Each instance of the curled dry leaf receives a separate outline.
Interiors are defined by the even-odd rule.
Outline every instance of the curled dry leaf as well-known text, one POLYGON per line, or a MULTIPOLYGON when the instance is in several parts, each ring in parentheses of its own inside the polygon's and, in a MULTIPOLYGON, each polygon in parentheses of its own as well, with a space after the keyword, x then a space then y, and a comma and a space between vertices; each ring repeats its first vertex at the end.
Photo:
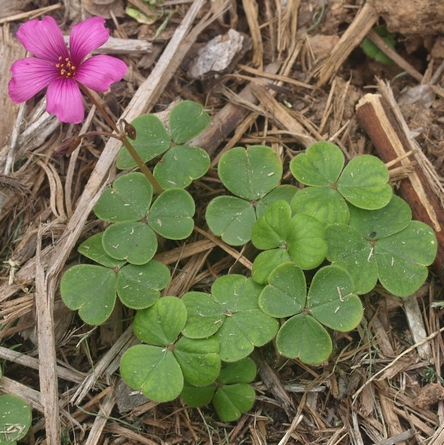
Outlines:
POLYGON ((95 15, 103 17, 106 19, 112 18, 111 12, 117 17, 123 17, 125 16, 123 4, 122 0, 84 0, 83 3, 84 7, 91 15, 95 15))

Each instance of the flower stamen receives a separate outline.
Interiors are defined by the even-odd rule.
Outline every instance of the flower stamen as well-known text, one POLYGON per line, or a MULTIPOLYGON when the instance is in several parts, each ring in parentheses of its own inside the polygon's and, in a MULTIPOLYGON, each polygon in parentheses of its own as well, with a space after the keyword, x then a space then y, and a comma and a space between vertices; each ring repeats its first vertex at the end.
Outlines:
POLYGON ((58 58, 59 62, 55 65, 58 70, 59 68, 59 72, 62 77, 68 78, 72 78, 75 74, 76 70, 76 66, 72 64, 70 59, 67 57, 63 60, 63 56, 59 56, 58 58))

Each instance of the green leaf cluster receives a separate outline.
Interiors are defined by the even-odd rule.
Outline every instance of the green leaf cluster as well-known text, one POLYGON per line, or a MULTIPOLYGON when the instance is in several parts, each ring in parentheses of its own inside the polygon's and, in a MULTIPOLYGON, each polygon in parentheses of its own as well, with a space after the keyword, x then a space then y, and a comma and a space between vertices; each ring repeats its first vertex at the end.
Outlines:
POLYGON ((264 312, 276 318, 288 318, 280 328, 276 338, 276 345, 278 350, 284 357, 297 358, 308 364, 316 364, 325 361, 332 352, 332 343, 328 332, 325 327, 344 332, 352 330, 360 323, 363 312, 362 304, 359 298, 354 292, 353 278, 343 269, 336 266, 326 266, 318 270, 312 280, 307 294, 305 277, 301 269, 291 262, 287 262, 275 268, 268 279, 269 284, 263 289, 259 299, 259 305, 264 312))
MULTIPOLYGON (((122 378, 133 388, 141 390, 143 394, 153 400, 161 402, 172 400, 181 395, 184 400, 192 406, 200 406, 208 404, 212 400, 216 410, 223 420, 230 421, 239 418, 241 414, 251 409, 255 398, 254 390, 247 384, 253 380, 256 373, 255 365, 251 360, 244 358, 222 365, 221 356, 227 354, 224 350, 232 351, 231 343, 226 336, 212 335, 212 329, 199 329, 195 322, 195 310, 203 310, 206 326, 210 323, 209 319, 228 317, 223 313, 217 314, 214 306, 205 298, 206 294, 194 292, 185 295, 183 300, 169 296, 161 298, 151 307, 137 312, 134 323, 134 333, 144 343, 132 347, 126 351, 121 360, 120 370, 122 378), (202 300, 201 307, 198 300, 202 300), (205 331, 210 334, 204 335, 205 331)), ((266 334, 262 334, 252 342, 261 344, 270 340, 275 334, 277 325, 276 320, 262 313, 257 306, 258 292, 253 292, 254 305, 250 303, 237 308, 238 313, 256 314, 257 321, 270 320, 274 328, 266 334)), ((242 332, 249 337, 253 336, 256 326, 252 328, 244 327, 242 332)), ((249 288, 245 281, 252 281, 239 276, 239 288, 249 288)), ((240 353, 235 351, 230 357, 236 360, 240 353)), ((235 310, 235 304, 232 300, 229 306, 235 310)), ((220 331, 226 320, 219 322, 220 331)), ((242 358, 249 352, 243 351, 242 358)))
POLYGON ((349 212, 348 203, 363 209, 372 210, 379 209, 388 204, 392 195, 392 189, 388 183, 389 175, 388 170, 380 159, 369 155, 362 155, 354 158, 344 167, 345 159, 340 149, 335 145, 329 142, 317 142, 307 148, 306 152, 298 155, 290 162, 290 170, 294 177, 302 184, 309 186, 298 191, 291 202, 291 207, 294 213, 304 213, 315 217, 325 224, 340 223, 348 224, 349 218, 349 212))
POLYGON ((104 221, 112 223, 104 232, 102 242, 105 252, 113 258, 139 265, 144 264, 151 260, 157 250, 157 240, 156 233, 168 239, 178 240, 187 238, 192 232, 194 227, 193 217, 195 210, 194 200, 188 192, 182 189, 170 189, 163 192, 153 202, 153 188, 143 173, 133 172, 123 175, 115 180, 112 187, 106 188, 93 209, 95 214, 104 221))
MULTIPOLYGON (((210 117, 203 109, 201 105, 191 101, 182 101, 173 108, 170 114, 167 128, 157 116, 149 114, 139 116, 130 123, 136 130, 137 138, 131 142, 134 148, 145 163, 158 157, 163 156, 154 168, 153 174, 163 189, 178 188, 185 188, 194 180, 199 178, 206 173, 210 165, 210 158, 206 151, 198 147, 183 145, 188 141, 203 131, 210 124, 210 117)), ((138 166, 126 148, 122 147, 116 162, 118 168, 124 170, 138 166)))
MULTIPOLYGON (((61 284, 62 300, 87 323, 98 325, 108 320, 118 297, 124 305, 135 310, 134 331, 141 343, 129 348, 122 357, 120 368, 122 379, 154 401, 165 402, 180 396, 189 406, 202 406, 211 402, 219 416, 226 421, 236 420, 253 406, 255 394, 250 384, 256 373, 256 365, 248 357, 254 349, 274 340, 278 353, 313 365, 327 360, 333 349, 329 329, 344 332, 354 329, 362 320, 363 308, 359 295, 370 291, 378 282, 394 295, 405 296, 417 290, 427 277, 427 269, 436 255, 437 243, 432 228, 412 219, 410 208, 401 198, 393 195, 387 168, 378 158, 366 155, 358 156, 346 163, 342 151, 332 143, 319 141, 291 160, 290 170, 300 187, 280 184, 284 170, 279 156, 268 146, 235 147, 221 156, 218 166, 219 179, 231 194, 212 199, 205 214, 209 228, 227 244, 240 247, 250 241, 260 252, 254 259, 251 278, 235 274, 221 276, 215 280, 209 293, 190 291, 180 298, 160 295, 170 281, 169 268, 153 260, 160 237, 175 240, 186 239, 193 231, 194 200, 184 188, 208 171, 209 157, 203 150, 184 144, 208 125, 209 118, 200 105, 185 101, 173 108, 166 126, 154 115, 141 116, 132 122, 137 134, 134 146, 145 163, 161 156, 154 168, 154 175, 165 191, 155 197, 150 183, 143 174, 136 172, 122 174, 103 193, 94 208, 95 215, 108 224, 104 231, 93 236, 79 246, 79 252, 97 264, 77 264, 64 274, 61 284)), ((137 166, 123 147, 116 164, 122 170, 137 166)))
POLYGON ((427 225, 421 222, 411 220, 411 210, 407 203, 397 196, 393 196, 388 205, 381 209, 373 211, 364 210, 350 205, 350 221, 348 225, 342 224, 334 224, 326 227, 326 237, 328 248, 327 259, 333 263, 347 270, 353 278, 357 293, 362 294, 366 293, 373 289, 378 280, 384 288, 393 294, 404 298, 416 291, 426 280, 428 273, 427 266, 433 262, 437 251, 437 241, 433 230, 427 225))
POLYGON ((295 187, 290 185, 278 186, 281 179, 283 170, 282 163, 278 155, 269 147, 254 144, 246 149, 242 147, 235 147, 222 155, 218 164, 218 173, 223 185, 235 196, 227 195, 217 197, 210 202, 206 211, 206 220, 209 227, 214 234, 221 237, 223 241, 232 246, 240 246, 246 244, 251 238, 252 228, 257 218, 261 216, 272 202, 279 200, 285 200, 290 201, 296 191, 295 187))
POLYGON ((83 321, 92 325, 100 325, 108 319, 114 308, 117 296, 125 306, 135 309, 142 309, 153 305, 160 296, 160 291, 166 287, 170 280, 170 273, 168 267, 161 263, 151 260, 141 265, 129 264, 124 260, 117 260, 107 254, 103 246, 104 232, 97 234, 83 242, 79 247, 80 253, 100 264, 82 264, 74 266, 66 271, 62 278, 61 285, 61 295, 66 306, 73 310, 78 310, 83 321))
POLYGON ((158 248, 157 235, 172 239, 184 239, 192 233, 194 226, 193 217, 195 209, 194 200, 188 192, 182 189, 170 189, 165 191, 154 200, 152 186, 142 173, 132 172, 117 178, 111 187, 105 189, 94 208, 95 214, 104 221, 111 223, 104 231, 88 239, 79 247, 79 251, 99 265, 77 265, 68 270, 62 278, 61 287, 62 299, 70 309, 79 310, 80 317, 89 324, 98 325, 106 321, 112 312, 117 294, 124 305, 134 309, 142 309, 150 306, 156 302, 160 295, 160 291, 168 284, 170 277, 168 267, 152 260, 158 248))
POLYGON ((346 332, 356 327, 361 321, 363 309, 358 295, 371 291, 378 281, 390 292, 398 296, 406 296, 417 290, 427 277, 427 266, 432 263, 436 255, 437 243, 433 230, 423 223, 411 220, 411 211, 406 202, 394 195, 388 181, 389 175, 386 167, 379 159, 365 155, 354 158, 345 166, 344 156, 338 147, 328 142, 318 142, 291 160, 290 169, 295 178, 306 187, 298 190, 289 203, 283 200, 272 203, 265 212, 253 225, 251 239, 255 247, 263 251, 256 256, 252 269, 252 278, 264 286, 259 298, 259 307, 271 317, 286 319, 275 338, 278 352, 289 358, 298 358, 307 363, 319 363, 327 359, 333 349, 327 328, 346 332), (308 291, 304 271, 317 268, 326 260, 332 263, 317 270, 312 279, 308 291))

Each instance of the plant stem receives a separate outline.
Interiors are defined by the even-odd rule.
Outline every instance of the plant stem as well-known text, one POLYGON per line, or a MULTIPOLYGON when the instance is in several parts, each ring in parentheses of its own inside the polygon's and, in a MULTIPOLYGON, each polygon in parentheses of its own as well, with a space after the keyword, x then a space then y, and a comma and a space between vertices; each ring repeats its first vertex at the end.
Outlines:
POLYGON ((107 113, 102 106, 95 98, 91 93, 89 89, 83 85, 79 84, 80 88, 96 107, 100 112, 103 116, 107 122, 118 136, 118 139, 121 141, 135 161, 140 169, 144 174, 147 178, 153 187, 157 194, 161 194, 163 191, 163 189, 155 178, 152 173, 148 168, 132 145, 128 138, 119 130, 114 122, 107 113))

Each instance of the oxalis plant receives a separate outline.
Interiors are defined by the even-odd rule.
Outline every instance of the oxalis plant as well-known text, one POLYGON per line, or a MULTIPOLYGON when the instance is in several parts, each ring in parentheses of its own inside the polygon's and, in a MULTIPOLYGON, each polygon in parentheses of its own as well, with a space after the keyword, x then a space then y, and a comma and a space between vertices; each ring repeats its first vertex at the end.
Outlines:
MULTIPOLYGON (((394 295, 406 296, 416 291, 426 279, 427 269, 436 255, 436 238, 430 227, 418 221, 411 221, 410 207, 392 192, 387 168, 378 158, 366 155, 355 157, 347 165, 340 149, 329 142, 317 142, 290 162, 290 171, 302 188, 280 184, 283 167, 274 151, 266 146, 237 147, 222 155, 219 165, 221 181, 233 195, 222 195, 209 203, 206 214, 209 227, 226 242, 235 246, 251 241, 259 251, 254 260, 251 277, 235 274, 224 275, 216 279, 208 293, 190 291, 182 296, 160 296, 160 292, 169 282, 168 268, 152 260, 157 248, 156 234, 171 239, 183 239, 193 231, 192 212, 181 211, 180 200, 157 206, 172 193, 188 194, 183 189, 171 188, 163 191, 152 204, 153 191, 147 179, 140 173, 132 172, 122 175, 103 193, 94 210, 97 216, 110 224, 104 232, 97 234, 80 245, 79 251, 101 265, 77 265, 67 271, 62 280, 62 297, 68 306, 79 311, 80 316, 89 323, 100 324, 110 315, 117 294, 126 306, 138 310, 134 320, 134 333, 142 343, 132 347, 122 356, 120 369, 122 377, 131 387, 139 389, 149 398, 161 402, 172 400, 179 396, 190 406, 202 406, 211 402, 221 418, 228 421, 236 420, 254 404, 254 391, 250 384, 256 373, 254 362, 248 357, 256 347, 261 347, 274 339, 277 352, 286 358, 296 358, 308 364, 318 364, 327 360, 332 351, 331 330, 345 332, 354 329, 362 320, 363 308, 359 295, 371 291, 378 282, 394 295), (96 304, 107 295, 109 304, 96 304), (94 313, 101 313, 97 319, 92 319, 94 313), (91 294, 98 295, 93 304, 91 294)), ((149 149, 152 139, 137 139, 137 148, 145 158, 154 159, 149 149)), ((170 126, 180 108, 179 104, 170 117, 170 126)), ((122 161, 127 155, 124 148, 117 159, 122 161)), ((159 123, 151 115, 142 121, 159 123)), ((120 167, 132 167, 131 160, 126 160, 120 167)), ((137 130, 142 118, 131 123, 137 130)), ((186 103, 185 107, 199 107, 186 103)))
MULTIPOLYGON (((41 21, 33 20, 19 28, 17 37, 35 57, 15 62, 12 68, 13 77, 9 85, 11 98, 17 102, 25 101, 47 85, 47 111, 56 114, 62 122, 78 123, 84 118, 81 90, 92 100, 112 129, 113 133, 99 133, 120 139, 123 146, 115 162, 121 173, 104 191, 93 210, 106 228, 83 242, 77 250, 89 261, 66 270, 61 282, 61 299, 87 323, 98 326, 109 319, 117 300, 135 312, 133 328, 140 343, 128 349, 121 358, 120 374, 128 384, 156 402, 167 402, 180 396, 190 407, 212 404, 222 420, 233 421, 252 408, 255 396, 251 383, 256 376, 256 366, 249 356, 255 349, 273 341, 278 355, 317 365, 328 359, 332 351, 331 330, 346 332, 356 328, 362 319, 363 307, 359 296, 372 290, 378 282, 392 294, 403 297, 416 291, 427 277, 427 269, 436 255, 437 243, 433 230, 422 222, 412 221, 410 207, 400 198, 392 194, 387 167, 378 159, 368 155, 357 156, 346 164, 341 149, 329 142, 317 142, 290 161, 290 171, 297 185, 281 185, 283 166, 280 158, 271 148, 260 145, 233 148, 222 155, 218 164, 218 174, 228 193, 211 200, 204 215, 211 231, 229 245, 243 246, 251 241, 256 250, 250 275, 229 274, 218 277, 208 292, 190 291, 183 295, 161 295, 171 279, 168 267, 154 260, 160 239, 185 240, 194 230, 195 201, 185 188, 208 171, 210 160, 206 151, 186 143, 207 127, 211 119, 199 104, 185 100, 172 109, 166 125, 154 115, 142 115, 130 123, 123 121, 120 130, 87 88, 104 91, 126 73, 123 61, 107 56, 87 57, 88 53, 105 42, 109 34, 100 18, 91 18, 73 27, 69 52, 54 20, 48 17, 41 21), (31 71, 45 80, 37 84, 31 80, 31 71), (36 44, 33 35, 46 44, 43 49, 36 44), (42 60, 49 69, 41 74, 42 60)), ((98 133, 90 132, 65 140, 57 154, 69 153, 80 145, 82 139, 98 133)))

